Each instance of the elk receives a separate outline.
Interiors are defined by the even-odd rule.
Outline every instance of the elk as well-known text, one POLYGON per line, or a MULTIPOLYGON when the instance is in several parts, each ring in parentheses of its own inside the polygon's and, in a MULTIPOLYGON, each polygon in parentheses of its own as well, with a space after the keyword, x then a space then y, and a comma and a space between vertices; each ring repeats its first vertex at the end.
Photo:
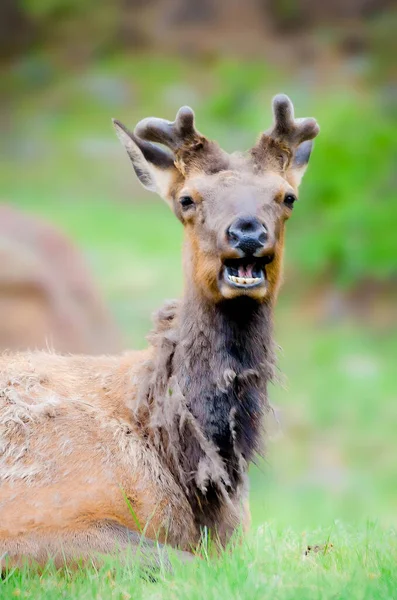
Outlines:
POLYGON ((42 565, 50 558, 60 565, 78 560, 93 560, 102 554, 134 552, 140 547, 147 562, 156 562, 165 542, 189 556, 206 528, 221 547, 225 545, 238 527, 249 528, 248 467, 262 443, 262 416, 268 409, 267 386, 272 377, 275 363, 272 340, 272 315, 281 279, 285 221, 290 217, 297 195, 297 189, 311 154, 312 141, 320 129, 314 119, 295 119, 292 104, 284 94, 273 100, 274 124, 248 153, 229 154, 195 130, 193 110, 181 107, 174 122, 150 117, 139 122, 133 133, 115 119, 115 129, 132 162, 136 174, 145 188, 162 195, 184 227, 183 264, 185 284, 182 300, 168 303, 158 312, 148 349, 115 356, 64 356, 48 353, 3 354, 0 361, 0 550, 14 566, 27 559, 42 565))

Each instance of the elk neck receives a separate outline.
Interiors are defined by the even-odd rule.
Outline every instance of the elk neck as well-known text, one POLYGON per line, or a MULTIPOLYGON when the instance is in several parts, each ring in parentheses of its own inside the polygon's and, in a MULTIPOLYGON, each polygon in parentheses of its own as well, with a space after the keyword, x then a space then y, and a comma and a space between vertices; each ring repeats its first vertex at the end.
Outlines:
MULTIPOLYGON (((237 486, 239 482, 238 458, 242 457, 245 463, 251 461, 255 452, 261 449, 262 416, 267 407, 267 382, 271 379, 274 366, 272 336, 272 311, 270 303, 259 304, 253 300, 245 297, 213 304, 189 286, 183 299, 179 314, 179 339, 173 360, 173 370, 185 399, 188 408, 197 420, 206 438, 214 443, 228 471, 231 481, 237 486)), ((193 472, 197 466, 193 454, 189 461, 193 472)))

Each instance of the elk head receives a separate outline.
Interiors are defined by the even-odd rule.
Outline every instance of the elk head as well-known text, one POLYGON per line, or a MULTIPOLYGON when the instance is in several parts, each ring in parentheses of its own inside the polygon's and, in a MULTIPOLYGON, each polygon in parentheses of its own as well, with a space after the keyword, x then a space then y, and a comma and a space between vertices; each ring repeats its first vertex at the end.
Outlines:
POLYGON ((244 296, 263 302, 275 297, 281 277, 285 222, 290 216, 297 197, 297 190, 311 153, 313 139, 320 131, 315 119, 295 119, 292 103, 286 95, 277 95, 273 101, 274 125, 261 135, 257 143, 249 152, 229 154, 223 151, 216 142, 210 141, 195 129, 193 111, 188 107, 181 107, 174 122, 156 118, 147 118, 138 123, 133 134, 118 121, 114 120, 116 131, 132 162, 136 174, 145 188, 158 193, 164 198, 185 227, 184 264, 189 283, 213 302, 244 296))

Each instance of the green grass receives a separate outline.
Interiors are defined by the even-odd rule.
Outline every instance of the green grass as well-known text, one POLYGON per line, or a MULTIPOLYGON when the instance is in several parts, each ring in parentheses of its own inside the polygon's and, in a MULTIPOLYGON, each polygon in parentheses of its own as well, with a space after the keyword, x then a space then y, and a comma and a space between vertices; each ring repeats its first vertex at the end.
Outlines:
MULTIPOLYGON (((203 126, 230 149, 248 146, 261 126, 269 124, 269 97, 284 88, 298 101, 299 114, 315 112, 324 127, 302 190, 302 197, 287 228, 287 270, 310 287, 319 274, 334 275, 340 284, 363 275, 368 264, 371 276, 388 277, 395 260, 390 233, 395 205, 391 205, 389 155, 396 138, 386 116, 359 134, 362 124, 377 114, 374 94, 360 102, 351 90, 326 100, 292 82, 282 86, 282 78, 260 64, 245 68, 230 62, 191 71, 186 64, 154 59, 109 59, 86 74, 48 74, 35 56, 8 75, 13 99, 10 115, 12 134, 6 140, 7 159, 0 168, 2 199, 57 223, 82 249, 123 334, 126 346, 143 347, 151 315, 164 299, 181 295, 181 227, 164 204, 137 186, 129 163, 111 130, 110 117, 117 116, 131 124, 150 113, 170 117, 190 93, 203 126), (103 91, 103 77, 112 77, 119 94, 108 95, 109 80, 103 91), (345 131, 345 144, 339 145, 339 130, 345 131), (45 83, 37 86, 40 73, 45 83)), ((381 330, 352 321, 317 323, 302 315, 302 300, 291 286, 281 296, 276 313, 276 339, 281 346, 280 367, 284 382, 270 389, 278 420, 269 418, 267 457, 251 469, 252 534, 240 548, 215 560, 177 569, 173 577, 161 575, 156 583, 144 582, 134 570, 110 562, 98 572, 90 568, 75 574, 12 572, 0 583, 1 598, 142 598, 396 598, 396 547, 397 465, 395 426, 397 415, 395 363, 397 338, 393 329, 381 330), (306 544, 322 544, 332 542, 332 551, 302 558, 306 544)))
POLYGON ((339 523, 328 529, 315 531, 310 535, 288 529, 279 529, 273 524, 264 525, 232 552, 227 551, 219 557, 197 559, 193 564, 183 565, 173 560, 175 572, 172 576, 161 571, 155 582, 149 581, 133 566, 122 566, 113 560, 108 560, 100 569, 86 568, 72 572, 64 571, 56 572, 51 566, 40 575, 27 569, 7 573, 0 587, 0 597, 10 599, 14 597, 41 599, 76 598, 87 600, 130 599, 179 599, 183 600, 230 598, 241 600, 284 599, 298 600, 323 599, 394 599, 397 586, 397 576, 395 568, 397 556, 397 537, 395 531, 381 529, 373 523, 368 522, 360 529, 347 528, 339 523), (305 554, 306 546, 319 544, 323 547, 316 553, 305 554))

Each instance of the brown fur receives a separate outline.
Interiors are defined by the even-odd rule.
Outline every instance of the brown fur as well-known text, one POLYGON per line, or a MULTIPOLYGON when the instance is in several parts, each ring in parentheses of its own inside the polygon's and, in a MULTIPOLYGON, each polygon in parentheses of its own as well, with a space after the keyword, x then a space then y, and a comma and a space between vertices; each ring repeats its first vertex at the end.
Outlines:
MULTIPOLYGON (((248 504, 248 465, 262 448, 262 416, 268 409, 267 386, 273 375, 272 311, 280 283, 285 222, 292 208, 284 202, 295 179, 294 170, 303 168, 299 145, 294 146, 299 126, 289 120, 291 113, 280 98, 275 104, 275 136, 281 136, 285 145, 291 132, 290 161, 272 170, 259 168, 256 154, 228 156, 213 143, 206 143, 194 129, 193 111, 184 107, 173 123, 150 119, 141 123, 133 134, 116 121, 116 127, 143 185, 161 191, 185 227, 184 261, 185 291, 180 303, 167 303, 157 316, 148 350, 110 357, 67 356, 39 353, 2 355, 0 362, 0 552, 6 554, 17 565, 25 556, 42 564, 48 555, 63 556, 69 564, 80 556, 85 560, 104 552, 129 549, 135 557, 139 534, 187 550, 195 549, 205 527, 223 547, 240 525, 246 530, 250 520, 248 504), (227 232, 231 223, 243 213, 265 222, 267 234, 254 260, 266 259, 260 286, 243 288, 227 284, 225 260, 248 258, 230 244, 227 232), (165 143, 172 149, 175 165, 167 152, 152 145, 153 141, 165 143), (189 196, 187 210, 180 201, 189 196)), ((144 543, 145 560, 159 561, 158 552, 149 543, 144 543)))
MULTIPOLYGON (((23 547, 23 539, 30 540, 33 534, 69 536, 72 529, 88 530, 99 521, 108 520, 136 531, 138 519, 147 536, 187 549, 197 544, 201 536, 186 496, 187 476, 179 465, 182 441, 193 437, 200 446, 202 459, 197 475, 198 488, 203 489, 209 471, 227 499, 224 484, 229 479, 215 446, 206 438, 193 415, 189 411, 176 381, 170 373, 170 359, 175 349, 176 339, 168 306, 166 316, 159 319, 157 330, 152 334, 153 347, 147 351, 126 354, 122 357, 65 357, 44 353, 4 355, 0 363, 0 482, 0 506, 2 517, 0 528, 0 552, 12 553, 10 540, 18 538, 18 547, 23 547)), ((40 553, 32 558, 39 562, 41 555, 40 553)), ((233 510, 238 513, 238 505, 233 510)))

